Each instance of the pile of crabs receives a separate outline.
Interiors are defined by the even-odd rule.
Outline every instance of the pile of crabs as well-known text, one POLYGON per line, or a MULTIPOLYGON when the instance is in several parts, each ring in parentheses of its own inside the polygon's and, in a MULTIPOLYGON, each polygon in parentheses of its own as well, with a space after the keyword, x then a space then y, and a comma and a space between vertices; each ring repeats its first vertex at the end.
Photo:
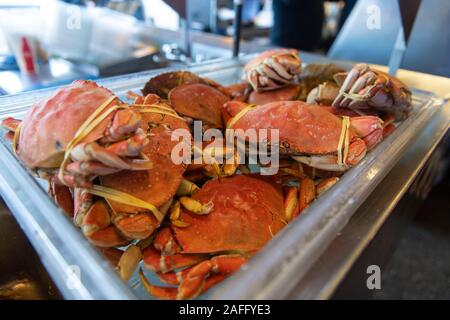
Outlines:
MULTIPOLYGON (((35 104, 22 121, 7 117, 3 122, 17 156, 28 169, 49 182, 49 193, 62 210, 69 215, 91 243, 115 265, 123 278, 128 281, 142 260, 143 266, 153 271, 165 285, 150 283, 140 268, 139 273, 143 285, 153 296, 169 299, 195 298, 237 270, 289 222, 302 213, 309 204, 337 182, 344 172, 361 161, 369 151, 395 129, 395 123, 404 120, 411 111, 411 93, 399 80, 363 64, 358 64, 347 72, 332 64, 312 64, 303 68, 297 51, 289 49, 279 49, 263 53, 244 66, 242 82, 226 86, 186 71, 169 72, 150 79, 139 94, 131 92, 122 100, 109 90, 91 81, 75 81, 69 86, 58 90, 49 98, 35 104), (275 128, 279 130, 279 142, 267 141, 271 148, 278 148, 281 158, 275 175, 265 177, 241 162, 184 164, 172 161, 171 154, 176 142, 171 135, 177 129, 192 130, 194 121, 202 121, 203 129, 212 128, 224 131, 228 129, 275 128)), ((206 143, 201 147, 207 150, 210 145, 206 143)))

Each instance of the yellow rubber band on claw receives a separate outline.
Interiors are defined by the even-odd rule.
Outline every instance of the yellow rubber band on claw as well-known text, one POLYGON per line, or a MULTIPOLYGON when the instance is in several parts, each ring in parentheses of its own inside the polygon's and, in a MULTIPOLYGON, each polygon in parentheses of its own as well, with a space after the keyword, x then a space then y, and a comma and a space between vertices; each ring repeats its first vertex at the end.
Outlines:
POLYGON ((154 113, 158 114, 171 116, 180 120, 185 121, 185 119, 181 117, 177 114, 172 112, 165 111, 164 108, 162 111, 161 109, 152 107, 150 108, 139 109, 139 112, 142 113, 154 113))
POLYGON ((171 116, 181 120, 185 122, 185 119, 179 116, 174 109, 164 106, 156 104, 133 104, 132 107, 136 107, 137 110, 141 113, 153 113, 171 116))
POLYGON ((227 129, 229 129, 233 127, 245 114, 257 106, 256 104, 251 104, 249 105, 240 111, 233 117, 228 121, 227 125, 227 129))
POLYGON ((346 161, 348 155, 349 149, 349 135, 350 119, 349 117, 345 117, 346 119, 346 132, 344 142, 344 143, 343 162, 345 166, 347 164, 346 161))
POLYGON ((101 197, 115 201, 123 204, 150 210, 157 220, 161 223, 165 216, 152 204, 126 193, 113 189, 98 185, 93 185, 93 187, 87 189, 89 193, 101 197))
POLYGON ((342 120, 342 125, 341 132, 338 144, 337 152, 338 156, 338 162, 337 160, 338 165, 343 166, 347 165, 346 164, 346 159, 348 154, 349 144, 349 135, 350 119, 348 116, 344 116, 342 120))

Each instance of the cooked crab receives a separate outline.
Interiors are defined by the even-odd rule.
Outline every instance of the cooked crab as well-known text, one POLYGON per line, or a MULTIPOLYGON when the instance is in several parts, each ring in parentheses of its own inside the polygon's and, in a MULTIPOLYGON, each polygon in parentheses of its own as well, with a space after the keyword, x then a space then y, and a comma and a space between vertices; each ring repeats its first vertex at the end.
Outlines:
POLYGON ((219 128, 223 128, 221 113, 221 109, 224 103, 230 100, 229 91, 214 81, 207 78, 203 78, 187 71, 176 71, 159 75, 149 80, 142 91, 144 94, 155 93, 169 100, 170 105, 181 115, 192 120, 199 120, 203 121, 205 127, 219 128))
POLYGON ((122 170, 146 170, 151 167, 151 162, 139 158, 142 149, 148 142, 145 133, 140 129, 141 121, 140 115, 121 102, 113 93, 91 81, 80 81, 73 82, 71 86, 57 90, 52 96, 37 103, 28 111, 23 121, 10 118, 5 119, 1 124, 8 129, 15 132, 14 141, 15 152, 24 164, 40 176, 49 179, 53 177, 58 178, 57 182, 72 186, 79 185, 88 185, 94 176, 110 174, 122 170))
POLYGON ((240 268, 248 258, 263 246, 294 216, 298 214, 298 188, 291 188, 285 198, 279 186, 258 176, 238 175, 231 177, 210 180, 191 197, 202 206, 208 206, 208 211, 201 213, 193 207, 189 210, 185 208, 175 208, 171 215, 172 221, 169 226, 161 229, 156 236, 153 245, 144 251, 143 256, 145 267, 157 272, 161 280, 177 287, 162 287, 151 284, 141 271, 141 278, 144 285, 151 294, 161 298, 182 299, 195 297, 240 268))

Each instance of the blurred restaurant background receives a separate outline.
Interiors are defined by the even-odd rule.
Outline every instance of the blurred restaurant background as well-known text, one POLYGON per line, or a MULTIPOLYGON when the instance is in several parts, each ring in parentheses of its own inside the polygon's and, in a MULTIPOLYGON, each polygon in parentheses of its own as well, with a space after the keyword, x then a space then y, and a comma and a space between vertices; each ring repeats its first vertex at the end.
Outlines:
MULTIPOLYGON (((231 0, 133 0, 129 1, 119 0, 79 0, 55 1, 23 0, 9 1, 1 0, 0 5, 0 94, 9 94, 63 84, 78 78, 93 79, 170 66, 190 64, 231 57, 235 27, 235 1, 231 0), (24 37, 34 62, 33 71, 20 71, 23 49, 21 41, 24 37)), ((387 65, 395 46, 401 21, 401 15, 396 1, 356 0, 338 1, 244 0, 242 6, 240 37, 240 53, 258 52, 276 46, 291 47, 336 59, 367 62, 387 65)), ((449 39, 449 1, 424 0, 416 16, 402 63, 402 68, 445 76, 450 76, 449 39)))

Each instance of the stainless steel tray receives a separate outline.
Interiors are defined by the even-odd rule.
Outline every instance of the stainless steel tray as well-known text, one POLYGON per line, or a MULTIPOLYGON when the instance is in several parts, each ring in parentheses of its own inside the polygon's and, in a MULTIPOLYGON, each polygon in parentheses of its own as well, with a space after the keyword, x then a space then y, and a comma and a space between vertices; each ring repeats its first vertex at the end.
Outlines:
MULTIPOLYGON (((363 161, 344 175, 338 184, 311 205, 304 213, 275 236, 243 269, 202 297, 213 299, 279 299, 284 297, 301 278, 346 224, 354 212, 389 171, 416 136, 424 127, 442 102, 434 97, 432 93, 414 90, 413 95, 414 110, 411 116, 399 126, 395 132, 367 155, 363 161)), ((95 250, 66 216, 58 209, 47 195, 44 184, 31 176, 12 154, 10 144, 4 140, 4 131, 0 131, 0 193, 34 246, 54 281, 65 298, 88 299, 124 299, 149 298, 135 275, 127 285, 121 281, 110 266, 95 250), (79 270, 79 282, 73 273, 79 270)), ((185 68, 225 84, 239 81, 242 66, 253 56, 244 56, 237 60, 218 61, 185 68)), ((34 101, 44 98, 53 92, 54 88, 0 98, 0 120, 8 116, 21 118, 34 101)), ((138 91, 150 77, 171 69, 165 69, 106 79, 98 82, 122 96, 128 90, 138 91)))

